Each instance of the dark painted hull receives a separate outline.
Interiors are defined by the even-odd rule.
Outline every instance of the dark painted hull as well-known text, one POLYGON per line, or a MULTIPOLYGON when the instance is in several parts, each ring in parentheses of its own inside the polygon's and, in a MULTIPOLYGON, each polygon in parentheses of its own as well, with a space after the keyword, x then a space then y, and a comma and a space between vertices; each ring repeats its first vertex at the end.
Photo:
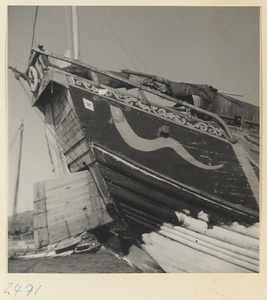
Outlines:
MULTIPOLYGON (((190 206, 183 209, 188 209, 193 202, 198 208, 206 208, 210 206, 216 208, 218 216, 224 211, 226 216, 231 215, 228 208, 238 215, 238 210, 248 216, 247 222, 251 218, 252 222, 257 220, 258 205, 253 195, 246 177, 230 143, 225 140, 214 137, 206 133, 168 122, 156 116, 147 114, 145 110, 141 111, 133 108, 127 110, 127 106, 121 106, 124 116, 137 136, 147 140, 154 140, 158 138, 158 129, 165 125, 170 126, 170 138, 179 141, 183 148, 204 165, 210 166, 223 165, 219 169, 211 170, 196 166, 186 160, 169 147, 164 147, 164 139, 159 149, 152 151, 135 149, 127 144, 118 131, 112 120, 110 106, 117 103, 108 102, 105 98, 94 99, 95 95, 76 88, 71 88, 72 99, 79 119, 83 127, 86 136, 93 145, 94 153, 108 183, 113 182, 112 190, 116 190, 115 186, 116 178, 124 174, 124 185, 128 187, 131 183, 135 186, 131 189, 141 191, 136 182, 144 180, 139 172, 133 170, 132 165, 164 180, 164 183, 150 176, 150 187, 158 192, 165 190, 164 185, 168 195, 172 189, 172 195, 181 197, 178 201, 185 201, 190 206), (85 108, 83 102, 84 97, 93 103, 94 111, 85 108), (121 163, 117 158, 131 164, 121 163)), ((178 204, 174 209, 182 206, 178 204)))

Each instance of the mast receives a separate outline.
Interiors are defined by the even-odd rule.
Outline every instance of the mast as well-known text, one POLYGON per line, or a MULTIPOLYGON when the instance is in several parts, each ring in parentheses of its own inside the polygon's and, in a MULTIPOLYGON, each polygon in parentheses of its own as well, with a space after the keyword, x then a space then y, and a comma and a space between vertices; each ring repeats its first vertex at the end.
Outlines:
POLYGON ((72 31, 73 49, 73 58, 77 60, 81 59, 80 58, 79 34, 78 19, 78 10, 77 6, 72 6, 71 8, 72 26, 72 31))
POLYGON ((17 167, 16 183, 15 188, 14 200, 13 213, 13 227, 15 224, 15 219, 17 211, 17 207, 18 193, 20 177, 21 162, 22 148, 23 132, 24 128, 23 119, 22 122, 19 128, 20 132, 19 150, 18 160, 17 167))

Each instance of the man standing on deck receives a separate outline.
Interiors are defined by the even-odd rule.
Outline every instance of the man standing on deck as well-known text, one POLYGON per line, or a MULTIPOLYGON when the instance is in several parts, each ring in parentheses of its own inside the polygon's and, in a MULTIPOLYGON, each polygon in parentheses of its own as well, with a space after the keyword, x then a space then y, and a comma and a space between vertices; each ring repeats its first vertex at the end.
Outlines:
POLYGON ((242 126, 241 122, 242 118, 240 115, 237 115, 237 112, 234 117, 234 124, 236 128, 236 129, 242 131, 242 126))

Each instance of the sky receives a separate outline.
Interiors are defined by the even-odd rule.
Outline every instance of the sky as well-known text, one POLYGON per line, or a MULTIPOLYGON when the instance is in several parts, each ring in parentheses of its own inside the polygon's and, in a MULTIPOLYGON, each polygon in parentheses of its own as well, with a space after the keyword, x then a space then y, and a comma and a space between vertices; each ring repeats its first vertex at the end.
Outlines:
MULTIPOLYGON (((119 71, 124 68, 145 72, 167 78, 173 81, 204 84, 211 85, 221 91, 244 95, 239 99, 259 106, 259 8, 255 7, 106 7, 78 7, 79 17, 80 53, 82 61, 101 69, 119 71)), ((48 153, 45 136, 45 126, 41 116, 31 105, 30 99, 31 93, 25 84, 27 94, 15 77, 12 72, 8 70, 8 127, 9 143, 11 142, 23 118, 24 124, 24 133, 20 182, 18 202, 18 213, 33 208, 33 182, 53 177, 52 167, 48 153)), ((70 46, 71 35, 70 28, 70 7, 59 7, 39 6, 37 15, 34 38, 33 29, 36 7, 30 6, 10 6, 8 12, 8 64, 22 71, 26 71, 31 45, 43 44, 45 49, 63 55, 70 46)), ((15 142, 8 155, 8 192, 8 215, 12 213, 16 172, 16 161, 19 144, 15 142)))

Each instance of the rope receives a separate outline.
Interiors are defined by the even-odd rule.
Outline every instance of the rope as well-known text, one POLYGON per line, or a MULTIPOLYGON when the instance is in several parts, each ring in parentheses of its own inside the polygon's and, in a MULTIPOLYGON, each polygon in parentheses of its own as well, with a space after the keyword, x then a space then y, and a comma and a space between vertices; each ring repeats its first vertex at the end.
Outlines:
POLYGON ((13 138, 10 143, 9 147, 8 152, 9 153, 14 145, 15 142, 17 138, 18 134, 20 130, 21 129, 18 129, 15 134, 13 138))
MULTIPOLYGON (((40 257, 40 259, 29 267, 20 273, 25 273, 39 263, 40 263, 41 259, 40 257)), ((51 252, 56 248, 59 243, 60 242, 56 243, 54 247, 52 249, 48 250, 48 252, 41 258, 44 258, 51 252)))
POLYGON ((32 99, 30 95, 23 84, 22 83, 20 79, 20 78, 19 76, 19 81, 24 91, 27 96, 27 97, 31 104, 32 106, 33 102, 32 99))
POLYGON ((132 50, 136 56, 138 60, 143 67, 146 72, 148 73, 148 71, 145 66, 144 64, 135 50, 133 46, 127 36, 124 32, 121 26, 112 12, 111 10, 111 12, 112 16, 120 30, 122 34, 123 35, 130 46, 132 50))
POLYGON ((118 34, 116 34, 116 31, 109 17, 106 13, 103 7, 102 9, 106 18, 107 24, 108 25, 111 32, 117 40, 126 54, 128 58, 129 58, 133 65, 136 69, 137 71, 138 69, 138 67, 133 60, 129 54, 127 50, 121 40, 118 34))
POLYGON ((15 60, 19 63, 23 65, 28 66, 28 64, 21 61, 16 57, 10 47, 9 45, 8 48, 8 49, 11 54, 15 60))

